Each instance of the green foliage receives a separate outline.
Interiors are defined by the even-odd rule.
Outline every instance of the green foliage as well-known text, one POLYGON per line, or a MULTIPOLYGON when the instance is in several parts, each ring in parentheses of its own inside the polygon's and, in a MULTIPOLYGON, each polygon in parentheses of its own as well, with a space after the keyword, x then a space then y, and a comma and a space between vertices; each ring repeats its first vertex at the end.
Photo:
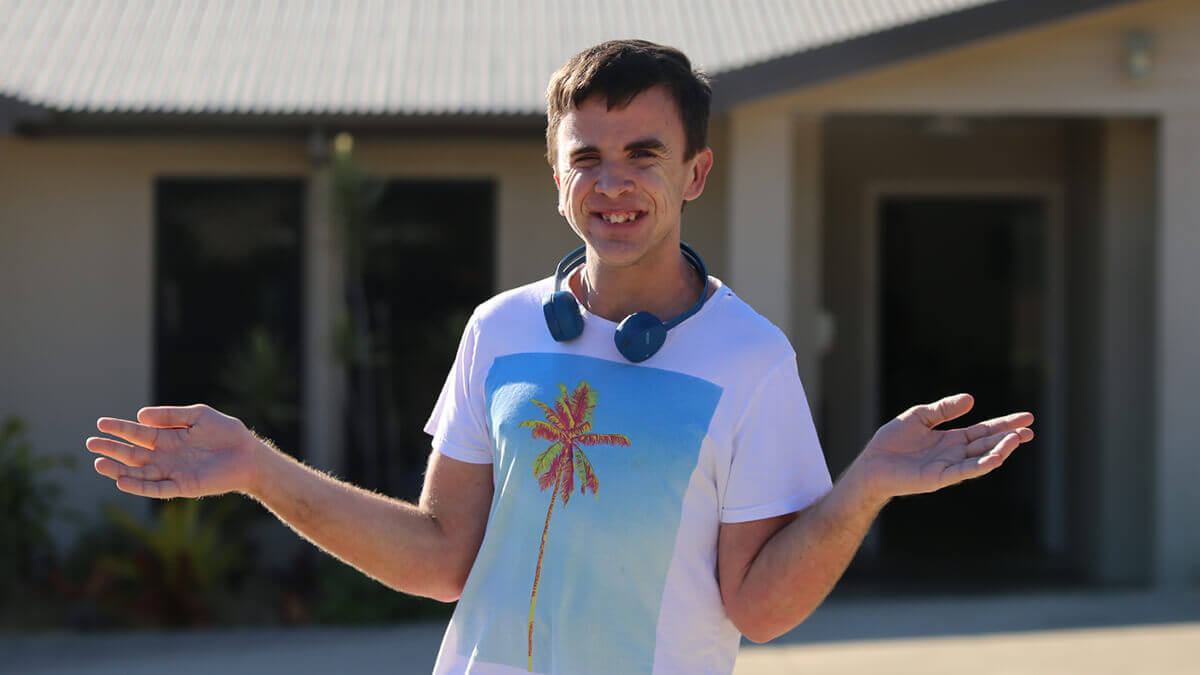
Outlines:
POLYGON ((353 140, 348 134, 342 133, 335 138, 331 167, 331 216, 349 269, 361 269, 369 246, 369 215, 381 200, 386 185, 383 180, 372 177, 358 166, 353 156, 353 140))
POLYGON ((40 579, 54 561, 54 549, 49 530, 51 520, 67 513, 57 505, 61 487, 46 477, 53 469, 72 465, 69 457, 36 456, 26 438, 26 425, 20 417, 10 416, 0 426, 0 605, 9 604, 9 599, 19 590, 40 579))
POLYGON ((359 625, 386 623, 406 621, 445 620, 452 614, 454 605, 395 591, 335 559, 326 557, 318 568, 317 591, 314 609, 316 620, 321 623, 359 625))
POLYGON ((242 566, 243 548, 223 535, 223 525, 240 497, 226 497, 214 500, 212 509, 203 509, 208 504, 192 499, 171 500, 163 504, 152 523, 146 524, 120 507, 110 504, 104 507, 107 523, 123 540, 119 549, 99 553, 94 557, 85 592, 96 605, 134 625, 177 627, 210 624, 219 618, 218 605, 232 593, 232 577, 242 566))
POLYGON ((217 378, 225 396, 216 406, 238 417, 249 427, 269 436, 273 436, 299 419, 299 411, 293 402, 298 385, 297 377, 290 365, 288 355, 281 341, 264 326, 258 325, 253 327, 245 337, 231 352, 226 365, 217 378))

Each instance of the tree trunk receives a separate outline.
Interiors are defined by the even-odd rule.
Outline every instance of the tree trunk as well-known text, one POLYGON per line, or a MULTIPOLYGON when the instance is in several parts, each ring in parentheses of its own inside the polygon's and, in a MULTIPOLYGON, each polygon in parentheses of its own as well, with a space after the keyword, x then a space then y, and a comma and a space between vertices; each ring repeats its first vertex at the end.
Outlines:
POLYGON ((532 673, 533 626, 534 622, 534 612, 546 540, 550 521, 559 493, 561 485, 561 477, 556 482, 548 510, 542 535, 532 592, 528 633, 528 671, 532 673))

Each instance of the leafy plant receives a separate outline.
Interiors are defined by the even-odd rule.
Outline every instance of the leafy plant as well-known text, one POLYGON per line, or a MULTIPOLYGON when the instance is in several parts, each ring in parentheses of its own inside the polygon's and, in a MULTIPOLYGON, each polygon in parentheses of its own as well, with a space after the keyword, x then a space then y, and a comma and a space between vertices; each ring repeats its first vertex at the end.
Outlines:
POLYGON ((12 605, 11 600, 18 590, 40 581, 54 560, 55 553, 49 525, 55 518, 70 513, 57 504, 62 488, 46 476, 53 469, 72 465, 71 457, 36 456, 25 436, 27 427, 21 418, 9 415, 0 426, 0 543, 0 605, 12 605))
POLYGON ((379 431, 378 376, 381 346, 372 323, 366 283, 368 254, 370 247, 371 213, 383 197, 385 182, 370 176, 358 166, 353 156, 353 138, 346 132, 335 137, 331 168, 331 218, 342 255, 344 278, 344 315, 334 328, 336 353, 349 369, 349 389, 345 405, 345 418, 353 449, 362 459, 364 482, 374 482, 382 478, 385 452, 379 431))
POLYGON ((357 570, 330 557, 325 557, 319 567, 317 577, 317 590, 314 610, 316 619, 319 623, 360 625, 421 620, 448 619, 453 610, 453 605, 397 592, 368 577, 357 570))
POLYGON ((249 427, 272 437, 299 418, 299 410, 293 402, 298 385, 297 377, 290 365, 288 355, 281 341, 262 325, 255 325, 230 353, 227 363, 218 376, 218 381, 224 393, 223 399, 218 402, 218 407, 238 417, 249 427))
POLYGON ((217 604, 228 597, 232 589, 231 578, 242 562, 242 548, 222 535, 223 524, 240 498, 231 497, 212 500, 214 507, 206 514, 199 499, 172 500, 164 503, 151 524, 144 523, 125 510, 111 504, 105 505, 104 512, 109 522, 132 546, 130 550, 104 553, 96 557, 87 586, 99 605, 118 612, 134 624, 177 627, 209 624, 217 618, 217 604))

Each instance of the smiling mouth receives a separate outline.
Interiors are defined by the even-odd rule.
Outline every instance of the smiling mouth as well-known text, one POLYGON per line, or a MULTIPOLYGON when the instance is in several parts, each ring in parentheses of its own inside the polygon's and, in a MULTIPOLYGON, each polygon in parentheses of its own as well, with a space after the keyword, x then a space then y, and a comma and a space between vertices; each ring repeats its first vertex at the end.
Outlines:
POLYGON ((594 212, 592 213, 607 223, 616 224, 620 224, 634 221, 645 215, 645 211, 635 210, 630 210, 626 211, 594 212))

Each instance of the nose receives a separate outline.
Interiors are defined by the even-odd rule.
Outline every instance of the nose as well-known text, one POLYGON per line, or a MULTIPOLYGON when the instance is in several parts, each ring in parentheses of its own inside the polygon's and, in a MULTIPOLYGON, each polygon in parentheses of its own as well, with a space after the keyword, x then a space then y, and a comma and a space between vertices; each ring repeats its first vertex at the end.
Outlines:
POLYGON ((595 186, 595 191, 607 197, 617 197, 630 192, 633 188, 633 182, 625 168, 616 162, 605 162, 600 167, 595 186))

